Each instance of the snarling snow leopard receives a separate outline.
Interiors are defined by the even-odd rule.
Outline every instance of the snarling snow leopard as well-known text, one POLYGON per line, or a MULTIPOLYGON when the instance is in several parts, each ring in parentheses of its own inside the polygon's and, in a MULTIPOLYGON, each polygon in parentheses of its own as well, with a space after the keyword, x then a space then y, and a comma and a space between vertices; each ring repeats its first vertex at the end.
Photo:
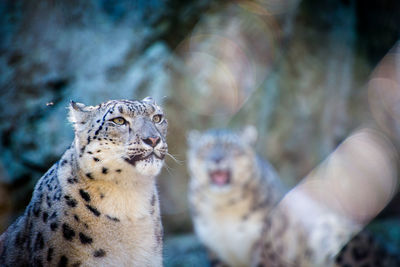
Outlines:
POLYGON ((270 164, 256 156, 254 146, 256 142, 257 132, 254 127, 248 127, 239 133, 226 130, 210 130, 203 133, 193 131, 188 134, 188 166, 191 177, 189 187, 189 198, 195 231, 200 240, 210 252, 212 266, 302 267, 355 266, 383 266, 390 267, 399 266, 396 257, 387 253, 366 231, 356 235, 347 245, 343 246, 359 228, 350 221, 345 220, 326 210, 317 203, 309 202, 307 198, 295 200, 299 203, 291 203, 295 210, 286 209, 285 190, 270 164))
POLYGON ((96 106, 86 106, 80 103, 71 102, 69 115, 69 120, 73 123, 75 135, 74 141, 58 162, 54 164, 38 182, 34 190, 32 199, 22 216, 14 222, 0 238, 0 266, 162 266, 162 227, 160 218, 159 203, 154 177, 160 173, 167 150, 166 136, 167 132, 167 123, 162 110, 151 98, 146 98, 141 101, 121 100, 112 100, 96 106))
POLYGON ((231 266, 249 266, 254 245, 261 234, 264 216, 277 204, 283 194, 283 188, 272 166, 257 156, 253 148, 257 138, 257 133, 254 127, 249 126, 239 133, 234 133, 228 130, 212 130, 202 133, 191 131, 188 135, 188 165, 191 177, 188 194, 195 231, 201 241, 210 252, 213 265, 224 264, 231 266))

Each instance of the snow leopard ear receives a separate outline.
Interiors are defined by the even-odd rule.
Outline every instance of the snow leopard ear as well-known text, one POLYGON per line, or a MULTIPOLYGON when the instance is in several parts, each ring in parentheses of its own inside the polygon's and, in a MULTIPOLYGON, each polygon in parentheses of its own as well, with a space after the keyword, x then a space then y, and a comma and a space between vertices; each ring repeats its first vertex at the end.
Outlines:
POLYGON ((187 133, 186 137, 188 146, 190 147, 194 147, 196 143, 199 139, 201 135, 201 133, 197 130, 191 130, 187 133))
POLYGON ((148 96, 146 97, 141 101, 146 102, 150 104, 156 105, 156 103, 154 99, 152 97, 148 96))
POLYGON ((248 125, 244 127, 240 133, 241 138, 247 143, 252 146, 256 144, 258 137, 258 132, 255 126, 251 125, 248 125))
POLYGON ((90 107, 85 106, 84 104, 72 101, 70 102, 69 111, 69 121, 73 124, 75 129, 78 130, 79 127, 87 122, 91 113, 91 111, 90 107))

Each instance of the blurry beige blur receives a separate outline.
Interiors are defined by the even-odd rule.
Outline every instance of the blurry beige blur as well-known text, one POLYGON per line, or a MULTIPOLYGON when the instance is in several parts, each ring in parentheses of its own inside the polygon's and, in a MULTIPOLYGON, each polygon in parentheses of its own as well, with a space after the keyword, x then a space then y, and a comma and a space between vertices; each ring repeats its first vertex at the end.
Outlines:
POLYGON ((398 190, 398 175, 397 171, 398 155, 396 150, 392 143, 382 134, 376 130, 365 128, 357 131, 347 138, 331 155, 296 186, 288 196, 290 198, 291 194, 308 196, 313 201, 337 214, 362 225, 366 224, 378 214, 387 204, 398 190))
POLYGON ((369 101, 373 117, 381 129, 395 141, 397 145, 399 145, 400 139, 400 45, 395 45, 382 60, 378 66, 374 71, 371 79, 368 84, 369 96, 369 101))

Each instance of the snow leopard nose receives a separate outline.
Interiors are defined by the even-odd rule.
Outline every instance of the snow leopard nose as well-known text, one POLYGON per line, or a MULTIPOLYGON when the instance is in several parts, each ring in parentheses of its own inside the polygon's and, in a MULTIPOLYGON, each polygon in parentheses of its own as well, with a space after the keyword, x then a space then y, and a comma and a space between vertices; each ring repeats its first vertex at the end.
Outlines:
POLYGON ((218 164, 219 163, 224 159, 224 156, 220 154, 215 154, 217 155, 213 155, 211 156, 211 160, 218 164))
POLYGON ((160 141, 160 137, 153 136, 155 137, 149 137, 141 140, 144 142, 144 143, 154 148, 160 141))

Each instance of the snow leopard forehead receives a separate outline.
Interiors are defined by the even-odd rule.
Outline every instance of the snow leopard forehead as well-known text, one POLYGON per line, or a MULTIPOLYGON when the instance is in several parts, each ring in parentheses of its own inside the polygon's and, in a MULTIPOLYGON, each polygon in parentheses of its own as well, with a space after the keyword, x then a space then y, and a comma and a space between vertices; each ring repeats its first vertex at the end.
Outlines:
POLYGON ((214 146, 218 145, 225 146, 236 146, 243 147, 252 146, 256 142, 257 136, 257 132, 253 126, 245 126, 243 130, 237 131, 233 131, 229 129, 210 129, 202 133, 196 130, 190 131, 187 138, 188 140, 189 148, 194 150, 208 146, 214 146))
POLYGON ((197 146, 199 147, 208 146, 206 145, 218 146, 239 145, 243 143, 239 135, 234 132, 223 129, 212 129, 202 134, 197 143, 197 146))
POLYGON ((106 110, 112 114, 114 112, 119 112, 119 113, 134 117, 140 115, 149 115, 155 113, 164 113, 161 107, 155 103, 155 101, 150 98, 146 98, 140 101, 138 100, 111 100, 101 104, 99 106, 100 109, 106 110))

